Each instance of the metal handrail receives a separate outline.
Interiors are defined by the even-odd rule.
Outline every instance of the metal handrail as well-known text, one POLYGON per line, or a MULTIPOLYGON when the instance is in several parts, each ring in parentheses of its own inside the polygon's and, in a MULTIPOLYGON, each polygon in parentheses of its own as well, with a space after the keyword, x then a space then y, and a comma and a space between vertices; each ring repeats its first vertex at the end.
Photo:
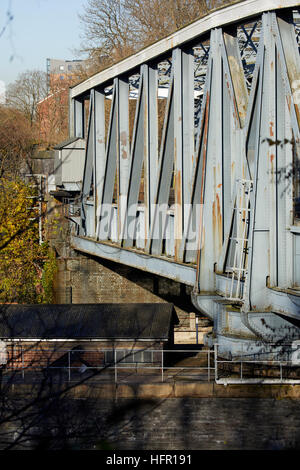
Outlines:
POLYGON ((72 366, 72 354, 89 353, 95 353, 104 355, 102 363, 98 365, 86 366, 80 357, 85 370, 114 370, 115 384, 119 381, 118 371, 135 369, 136 373, 143 370, 161 370, 161 381, 164 382, 165 378, 164 374, 166 370, 171 371, 186 371, 190 370, 197 371, 207 371, 207 381, 210 382, 211 373, 215 367, 211 365, 210 356, 215 351, 208 349, 170 349, 166 350, 162 349, 133 349, 125 348, 77 349, 60 348, 57 350, 49 348, 45 349, 31 348, 24 350, 22 347, 19 355, 11 358, 6 366, 6 371, 18 371, 22 372, 22 377, 25 378, 25 371, 36 371, 67 370, 68 374, 68 380, 71 381, 73 371, 81 368, 77 366, 72 366), (207 355, 208 366, 203 366, 196 365, 184 366, 170 365, 165 363, 165 353, 195 354, 207 355), (42 360, 51 360, 51 354, 54 356, 59 352, 59 357, 52 358, 53 363, 67 355, 66 361, 66 365, 48 365, 43 367, 37 363, 34 357, 26 364, 24 360, 24 353, 29 352, 34 355, 36 353, 46 356, 40 359, 40 364, 42 360), (152 353, 152 358, 150 362, 140 361, 124 362, 128 358, 134 359, 134 355, 144 353, 152 353), (113 361, 107 361, 105 353, 113 353, 113 361), (153 359, 153 353, 157 353, 161 354, 161 360, 153 359), (123 353, 123 356, 119 360, 117 356, 123 353), (153 365, 158 363, 160 365, 153 365))
MULTIPOLYGON (((194 371, 193 379, 211 382, 213 375, 215 383, 225 385, 254 383, 265 384, 269 383, 276 384, 300 384, 300 378, 289 378, 284 375, 284 367, 300 367, 300 363, 296 364, 291 361, 276 359, 263 360, 252 359, 243 355, 232 360, 218 358, 218 344, 214 344, 213 349, 154 349, 142 348, 136 349, 107 347, 98 349, 92 348, 79 349, 61 348, 57 349, 45 348, 31 348, 25 349, 21 346, 18 355, 13 356, 9 359, 3 372, 21 372, 25 380, 25 371, 33 371, 48 372, 52 370, 66 370, 70 381, 75 370, 80 371, 80 367, 84 366, 84 371, 92 370, 97 372, 114 370, 114 382, 126 381, 126 377, 120 377, 120 373, 131 370, 135 370, 136 374, 146 371, 161 371, 161 382, 165 381, 166 373, 171 374, 179 371, 183 372, 194 371), (245 366, 253 364, 278 368, 278 377, 264 377, 258 378, 250 375, 245 366), (186 365, 179 365, 178 362, 183 359, 183 354, 190 354, 190 359, 195 359, 195 353, 202 356, 206 355, 207 363, 203 365, 196 364, 186 365), (240 370, 228 377, 220 377, 220 364, 240 365, 240 370), (89 358, 78 357, 73 359, 82 362, 82 366, 72 365, 72 355, 95 353, 103 355, 97 364, 97 359, 93 358, 89 360, 96 364, 88 365, 89 358), (166 354, 179 354, 178 361, 174 364, 166 362, 166 354), (145 353, 152 353, 149 361, 141 356, 137 359, 134 355, 145 353), (65 358, 66 363, 62 365, 55 365, 55 361, 65 358), (29 361, 25 357, 26 351, 34 355, 29 361), (46 360, 51 361, 54 365, 49 364, 42 366, 46 360), (107 359, 106 353, 112 353, 111 360, 107 359), (39 354, 39 363, 34 356, 35 352, 39 354), (156 359, 152 354, 157 353, 156 359), (202 373, 206 371, 206 375, 202 373)), ((176 374, 173 379, 184 377, 184 375, 176 374)), ((291 346, 291 343, 285 343, 286 346, 291 346)), ((297 350, 291 348, 291 352, 297 350)))
MULTIPOLYGON (((215 344, 214 352, 215 354, 215 383, 225 385, 232 384, 300 384, 300 378, 289 378, 283 377, 283 367, 293 368, 295 371, 295 367, 300 367, 300 360, 298 364, 290 360, 268 359, 255 360, 242 355, 235 359, 230 360, 222 359, 218 359, 218 345, 215 344), (279 372, 279 377, 253 377, 245 376, 245 367, 248 364, 265 365, 279 367, 278 374, 279 372), (240 372, 239 377, 219 377, 218 370, 218 364, 227 364, 240 365, 240 372)), ((295 352, 297 349, 292 348, 292 343, 268 343, 268 345, 287 346, 291 347, 289 352, 295 352)), ((260 354, 279 354, 275 351, 266 351, 260 354)))

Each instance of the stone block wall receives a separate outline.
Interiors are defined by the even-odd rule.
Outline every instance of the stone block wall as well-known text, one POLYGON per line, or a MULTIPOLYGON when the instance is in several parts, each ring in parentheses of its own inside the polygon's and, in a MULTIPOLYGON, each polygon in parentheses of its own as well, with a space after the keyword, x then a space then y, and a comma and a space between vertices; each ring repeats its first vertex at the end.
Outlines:
MULTIPOLYGON (((43 419, 36 420, 35 426, 24 432, 21 421, 12 420, 5 424, 6 442, 14 441, 16 435, 23 433, 23 438, 20 445, 15 441, 16 448, 27 448, 43 450, 51 449, 120 450, 236 450, 300 450, 300 414, 299 399, 295 400, 284 399, 277 401, 272 398, 198 398, 140 399, 123 399, 115 400, 102 398, 66 399, 62 397, 51 402, 43 413, 43 419)), ((199 465, 199 459, 197 455, 192 462, 199 465)), ((0 438, 0 448, 4 447, 0 438)), ((36 412, 41 413, 40 407, 36 412)))

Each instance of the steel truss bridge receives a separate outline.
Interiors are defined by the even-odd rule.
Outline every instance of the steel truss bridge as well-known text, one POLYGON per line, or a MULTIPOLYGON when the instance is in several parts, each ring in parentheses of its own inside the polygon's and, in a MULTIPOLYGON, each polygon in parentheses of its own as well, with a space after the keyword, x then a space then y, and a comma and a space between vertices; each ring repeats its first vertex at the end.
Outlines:
POLYGON ((192 299, 197 310, 214 321, 214 332, 206 339, 208 346, 217 341, 220 355, 233 358, 241 354, 260 354, 272 343, 279 353, 282 349, 281 343, 300 340, 300 175, 299 171, 300 79, 299 37, 300 23, 297 1, 283 0, 247 0, 216 11, 95 75, 70 89, 70 136, 86 139, 86 151, 81 200, 81 216, 72 240, 72 246, 80 251, 166 277, 193 287, 192 299), (86 101, 89 101, 89 114, 85 120, 86 101))

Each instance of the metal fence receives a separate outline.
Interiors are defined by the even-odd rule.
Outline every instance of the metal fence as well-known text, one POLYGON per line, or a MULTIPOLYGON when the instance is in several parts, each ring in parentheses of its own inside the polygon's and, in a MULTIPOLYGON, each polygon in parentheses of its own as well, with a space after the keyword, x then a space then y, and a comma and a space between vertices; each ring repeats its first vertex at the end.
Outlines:
POLYGON ((31 380, 42 376, 55 380, 74 382, 87 378, 100 382, 118 383, 187 381, 222 384, 300 384, 300 345, 296 347, 292 344, 276 346, 272 349, 271 344, 267 346, 264 354, 260 359, 257 354, 241 353, 231 360, 219 357, 219 347, 216 343, 213 348, 193 349, 136 349, 124 348, 82 349, 78 348, 68 349, 27 348, 19 345, 14 354, 8 353, 6 363, 2 367, 2 380, 31 380))
POLYGON ((3 378, 11 378, 12 374, 22 380, 28 379, 39 373, 57 380, 58 376, 68 381, 77 381, 85 377, 90 377, 100 382, 108 381, 117 383, 122 382, 164 382, 172 380, 189 380, 207 382, 214 380, 215 372, 214 367, 213 350, 207 349, 180 349, 176 350, 115 348, 95 349, 66 349, 50 350, 38 348, 25 348, 20 346, 14 355, 8 355, 8 359, 3 369, 3 378))
POLYGON ((297 340, 293 343, 266 343, 264 351, 256 352, 243 349, 242 342, 240 352, 233 358, 229 360, 220 357, 218 345, 214 345, 215 371, 215 382, 222 385, 235 384, 300 384, 300 344, 297 340))

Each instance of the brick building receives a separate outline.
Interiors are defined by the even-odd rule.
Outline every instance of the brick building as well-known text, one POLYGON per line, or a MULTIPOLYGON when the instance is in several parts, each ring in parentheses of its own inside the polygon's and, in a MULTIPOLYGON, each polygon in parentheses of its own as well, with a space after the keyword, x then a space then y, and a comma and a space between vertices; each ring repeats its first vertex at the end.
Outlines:
POLYGON ((172 304, 124 304, 115 304, 31 305, 6 305, 1 307, 0 338, 2 362, 8 370, 40 370, 51 367, 65 368, 71 362, 72 367, 101 367, 115 362, 132 363, 152 363, 160 361, 160 350, 172 347, 174 343, 173 329, 176 318, 172 304))

